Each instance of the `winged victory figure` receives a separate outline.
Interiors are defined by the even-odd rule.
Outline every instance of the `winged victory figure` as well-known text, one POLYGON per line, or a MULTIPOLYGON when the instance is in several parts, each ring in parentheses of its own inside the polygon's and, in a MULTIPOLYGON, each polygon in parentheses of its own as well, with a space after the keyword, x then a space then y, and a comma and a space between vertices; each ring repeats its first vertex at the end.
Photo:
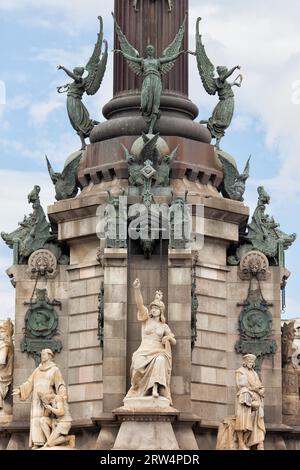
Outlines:
POLYGON ((236 66, 230 69, 224 66, 217 66, 216 71, 218 75, 215 79, 215 68, 206 53, 199 27, 201 19, 198 17, 196 31, 196 51, 194 54, 197 58, 197 63, 200 76, 205 89, 210 95, 214 95, 217 93, 220 101, 215 108, 211 117, 207 120, 201 121, 201 124, 206 124, 213 138, 216 138, 216 148, 219 149, 221 140, 224 136, 227 129, 230 125, 234 114, 234 94, 232 89, 235 85, 240 88, 244 77, 240 74, 233 83, 229 83, 228 79, 237 69, 240 70, 241 66, 236 66))
POLYGON ((155 49, 153 45, 148 45, 146 50, 147 58, 142 58, 139 53, 128 41, 114 17, 116 29, 120 44, 121 49, 114 52, 121 52, 124 57, 127 61, 130 68, 135 74, 142 77, 143 81, 141 93, 141 108, 142 114, 145 120, 149 125, 148 133, 153 134, 155 125, 160 116, 160 105, 162 90, 162 76, 170 72, 174 66, 177 59, 180 55, 187 52, 179 49, 181 49, 185 31, 185 27, 187 16, 186 16, 179 30, 172 43, 164 50, 162 58, 155 58, 155 49))
POLYGON ((243 196, 245 192, 246 186, 246 182, 250 175, 250 163, 251 155, 249 158, 245 166, 244 172, 240 175, 235 165, 229 160, 223 156, 219 152, 218 157, 223 167, 224 177, 221 188, 222 193, 224 197, 230 199, 243 202, 243 196))
POLYGON ((98 122, 90 118, 88 110, 82 102, 82 98, 84 94, 93 95, 97 93, 101 85, 105 73, 108 56, 108 45, 107 41, 103 39, 103 20, 99 15, 100 29, 97 41, 94 48, 93 54, 85 67, 78 67, 74 68, 73 72, 60 65, 58 69, 63 71, 74 80, 73 82, 57 88, 58 93, 67 93, 67 108, 68 114, 71 124, 81 139, 82 147, 83 151, 86 147, 85 139, 90 136, 91 131, 98 122), (83 77, 85 71, 89 72, 87 76, 83 77), (103 42, 105 45, 104 52, 102 53, 103 42))

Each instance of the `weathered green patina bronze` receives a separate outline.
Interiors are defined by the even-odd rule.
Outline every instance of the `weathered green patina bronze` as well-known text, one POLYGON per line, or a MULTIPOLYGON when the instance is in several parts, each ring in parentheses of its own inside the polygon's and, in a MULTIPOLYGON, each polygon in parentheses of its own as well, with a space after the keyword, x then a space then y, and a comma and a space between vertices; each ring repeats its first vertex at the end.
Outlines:
POLYGON ((211 119, 201 121, 202 124, 206 124, 213 138, 216 138, 216 147, 219 149, 221 139, 223 138, 227 129, 230 125, 234 114, 234 94, 232 89, 234 85, 240 87, 244 78, 240 74, 233 83, 229 83, 227 79, 238 69, 241 69, 240 65, 230 69, 224 66, 218 66, 216 70, 219 77, 215 78, 215 68, 206 53, 199 27, 201 19, 198 17, 196 31, 196 51, 194 54, 197 58, 197 63, 200 76, 205 89, 210 95, 218 94, 220 100, 214 110, 211 119))
MULTIPOLYGON (((135 11, 139 11, 139 0, 133 0, 133 6, 135 10, 135 11)), ((171 12, 173 8, 173 0, 167 0, 168 2, 168 8, 169 12, 171 12)), ((151 0, 154 1, 156 0, 151 0)))
POLYGON ((250 175, 250 157, 248 159, 243 173, 239 174, 236 166, 233 161, 229 160, 224 151, 218 150, 217 152, 218 158, 221 163, 223 168, 224 178, 220 188, 222 193, 224 197, 230 199, 243 202, 244 200, 243 196, 245 192, 246 188, 246 182, 250 175))
POLYGON ((24 216, 23 221, 19 223, 19 227, 10 234, 2 232, 1 236, 5 243, 13 250, 14 255, 14 264, 26 264, 29 257, 32 253, 43 248, 50 250, 56 257, 60 265, 61 264, 68 264, 69 258, 65 251, 65 246, 58 241, 56 231, 47 220, 43 209, 40 203, 40 198, 39 196, 41 188, 39 186, 35 186, 28 196, 28 202, 33 206, 33 213, 28 216, 24 216))
POLYGON ((140 57, 140 53, 130 44, 122 31, 115 18, 114 18, 116 30, 119 40, 121 49, 114 52, 121 52, 124 57, 127 61, 130 68, 134 73, 143 78, 141 94, 141 106, 142 114, 145 120, 149 125, 149 134, 153 134, 155 125, 160 115, 160 106, 162 90, 162 76, 170 72, 174 66, 177 59, 181 54, 186 53, 186 51, 180 51, 184 36, 187 16, 184 21, 172 43, 165 49, 162 58, 156 58, 154 46, 150 45, 147 46, 147 54, 146 58, 140 57))
MULTIPOLYGON (((106 239, 106 248, 127 248, 127 238, 126 207, 122 207, 120 204, 120 196, 113 196, 111 192, 108 189, 108 198, 106 210, 104 215, 107 223, 105 227, 106 239)), ((124 192, 120 195, 123 196, 124 192)))
POLYGON ((185 198, 178 196, 172 191, 172 200, 170 210, 170 249, 186 249, 188 244, 191 240, 186 237, 186 232, 190 232, 189 228, 190 228, 191 215, 189 209, 187 205, 187 201, 188 191, 185 192, 185 198))
POLYGON ((103 39, 103 21, 101 17, 98 17, 100 24, 100 32, 92 55, 85 68, 83 67, 77 67, 71 72, 63 66, 59 65, 57 69, 62 69, 66 74, 74 80, 73 82, 57 88, 58 93, 67 92, 67 109, 69 118, 71 123, 81 140, 83 151, 86 147, 85 138, 89 137, 92 130, 98 123, 97 121, 90 119, 89 112, 82 102, 82 98, 84 94, 93 95, 97 93, 101 85, 106 69, 108 54, 108 46, 107 41, 103 39), (83 77, 85 69, 88 73, 87 77, 83 77), (102 51, 103 42, 105 47, 103 54, 102 51))
POLYGON ((153 196, 153 188, 157 188, 168 187, 171 168, 171 164, 177 156, 178 147, 173 150, 170 155, 166 155, 162 156, 158 148, 159 134, 153 135, 142 134, 143 142, 140 152, 136 155, 131 155, 128 149, 123 146, 128 167, 129 175, 129 186, 140 188, 143 204, 139 213, 129 218, 135 229, 139 227, 140 233, 140 242, 145 256, 148 260, 153 252, 156 243, 161 235, 160 231, 161 223, 159 210, 155 208, 155 202, 153 196), (155 226, 157 238, 153 238, 153 227, 155 226))
POLYGON ((259 187, 258 192, 259 196, 257 206, 254 212, 251 223, 247 226, 248 232, 240 236, 241 242, 241 246, 237 249, 235 254, 229 257, 228 261, 230 265, 235 265, 239 264, 241 257, 246 253, 252 250, 256 250, 260 251, 266 255, 270 262, 274 265, 284 266, 284 251, 288 249, 294 242, 297 236, 296 233, 289 235, 279 229, 280 225, 271 217, 266 212, 266 206, 270 204, 270 197, 263 187, 259 187))
POLYGON ((35 361, 36 366, 38 366, 40 361, 40 352, 44 349, 50 349, 54 352, 60 352, 62 348, 62 344, 60 340, 53 339, 54 336, 58 334, 58 323, 59 321, 57 313, 54 307, 57 306, 61 307, 61 302, 54 300, 51 302, 48 297, 47 289, 36 289, 36 299, 33 301, 23 303, 30 306, 25 315, 25 326, 24 337, 21 343, 21 351, 32 355, 35 361))
POLYGON ((169 185, 170 179, 171 164, 176 158, 178 149, 178 145, 170 154, 171 155, 161 156, 157 147, 157 143, 159 138, 159 134, 146 136, 148 135, 142 133, 144 144, 139 155, 137 157, 130 154, 129 150, 124 146, 122 144, 125 154, 126 160, 128 164, 129 178, 129 184, 132 186, 146 186, 166 187, 169 185))
POLYGON ((62 173, 54 172, 50 162, 46 156, 48 171, 51 179, 55 187, 56 195, 56 200, 58 201, 73 198, 77 195, 79 186, 77 177, 77 173, 80 162, 84 154, 84 150, 79 150, 81 151, 76 152, 69 157, 66 162, 62 173))
POLYGON ((237 304, 244 307, 240 315, 239 322, 240 340, 238 340, 235 346, 236 352, 243 355, 248 354, 254 354, 257 358, 256 365, 256 369, 260 371, 264 357, 265 355, 274 355, 277 349, 277 346, 275 340, 270 338, 272 334, 272 315, 268 309, 272 304, 267 303, 263 297, 260 289, 251 290, 250 287, 247 299, 244 304, 237 304))

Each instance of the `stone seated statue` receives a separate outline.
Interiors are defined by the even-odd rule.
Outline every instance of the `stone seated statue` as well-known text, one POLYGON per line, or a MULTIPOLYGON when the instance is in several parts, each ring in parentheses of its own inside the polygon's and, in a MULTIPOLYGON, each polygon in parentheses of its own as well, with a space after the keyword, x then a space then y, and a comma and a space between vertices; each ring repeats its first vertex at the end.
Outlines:
POLYGON ((137 315, 138 321, 142 322, 142 341, 140 346, 137 351, 133 354, 131 369, 131 387, 125 399, 131 398, 144 397, 151 395, 154 398, 164 397, 168 400, 170 405, 172 405, 170 387, 172 360, 171 346, 176 344, 175 337, 166 322, 164 314, 165 310, 165 306, 161 299, 163 295, 160 291, 156 292, 154 301, 150 304, 149 309, 144 306, 142 295, 140 289, 140 282, 137 278, 133 284, 135 295, 135 300, 138 308, 137 315))

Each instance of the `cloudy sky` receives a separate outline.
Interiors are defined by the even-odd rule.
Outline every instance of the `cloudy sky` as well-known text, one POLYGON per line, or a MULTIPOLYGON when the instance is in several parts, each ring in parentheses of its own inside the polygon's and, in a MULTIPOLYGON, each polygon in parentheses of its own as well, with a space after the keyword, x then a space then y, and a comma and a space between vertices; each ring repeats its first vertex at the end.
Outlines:
MULTIPOLYGON (((54 166, 59 170, 70 153, 78 148, 78 140, 69 124, 65 108, 65 96, 56 94, 56 86, 67 83, 63 71, 56 71, 56 65, 62 64, 69 68, 86 63, 95 41, 98 24, 96 18, 100 14, 104 17, 105 33, 112 49, 112 20, 110 14, 113 7, 113 0, 0 0, 0 150, 0 197, 0 231, 14 230, 17 224, 30 209, 26 196, 35 183, 42 186, 42 202, 45 207, 54 200, 54 192, 47 173, 44 155, 48 155, 54 166)), ((246 201, 253 210, 257 198, 256 187, 263 184, 272 196, 270 212, 288 233, 300 232, 299 212, 300 208, 300 31, 299 27, 300 11, 300 0, 213 0, 190 0, 190 50, 194 47, 194 27, 197 16, 203 17, 202 30, 207 52, 216 65, 241 65, 244 77, 243 87, 236 92, 236 112, 234 121, 221 146, 236 158, 241 169, 251 153, 252 157, 251 179, 247 187, 246 201)), ((300 271, 299 267, 300 245, 298 240, 287 253, 287 266, 292 272, 287 291, 287 317, 300 316, 300 271)), ((13 316, 14 306, 14 292, 4 271, 12 264, 12 252, 0 242, 0 317, 13 316)), ((201 120, 209 117, 217 98, 205 95, 194 63, 191 59, 190 97, 199 107, 201 120)), ((112 97, 112 57, 101 89, 96 96, 87 99, 86 103, 93 117, 99 120, 103 119, 101 108, 112 97)))

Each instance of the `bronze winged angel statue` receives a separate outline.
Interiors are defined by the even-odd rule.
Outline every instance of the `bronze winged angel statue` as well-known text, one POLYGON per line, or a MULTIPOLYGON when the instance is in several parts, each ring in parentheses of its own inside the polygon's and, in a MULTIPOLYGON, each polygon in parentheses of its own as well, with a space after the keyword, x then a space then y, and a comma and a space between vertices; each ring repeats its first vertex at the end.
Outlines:
POLYGON ((224 136, 227 129, 230 125, 234 114, 234 94, 232 89, 235 85, 240 88, 244 77, 240 74, 233 83, 229 83, 228 79, 237 69, 240 70, 241 66, 236 66, 230 69, 224 66, 218 66, 216 70, 219 77, 215 78, 215 68, 206 53, 199 27, 201 18, 198 18, 196 32, 196 53, 198 69, 204 87, 208 94, 213 95, 218 94, 220 100, 215 108, 211 117, 207 120, 201 122, 201 124, 206 124, 213 138, 216 138, 216 148, 219 149, 221 140, 224 136))
POLYGON ((184 37, 186 20, 186 16, 179 30, 172 43, 164 50, 162 58, 155 58, 155 47, 148 44, 146 52, 147 54, 146 58, 142 58, 139 53, 128 41, 114 17, 116 30, 119 40, 121 49, 114 52, 121 52, 124 57, 127 61, 130 68, 135 74, 142 77, 143 81, 141 95, 141 108, 142 114, 145 120, 149 125, 148 133, 153 134, 155 125, 160 116, 160 105, 162 90, 162 76, 170 72, 174 66, 177 59, 180 55, 188 51, 180 51, 184 37))
POLYGON ((97 41, 94 48, 93 54, 85 67, 78 67, 74 68, 73 72, 60 65, 58 69, 62 69, 66 74, 74 80, 73 82, 57 88, 58 93, 67 93, 67 109, 69 118, 72 126, 80 137, 82 145, 81 149, 84 150, 86 147, 85 139, 90 136, 91 131, 98 122, 91 119, 88 110, 82 102, 82 98, 84 94, 93 95, 97 93, 101 85, 106 69, 108 54, 108 46, 107 41, 103 39, 103 22, 102 17, 98 17, 100 24, 100 30, 97 41), (85 71, 89 72, 87 76, 83 77, 85 71), (103 42, 105 46, 104 52, 102 53, 103 42))

